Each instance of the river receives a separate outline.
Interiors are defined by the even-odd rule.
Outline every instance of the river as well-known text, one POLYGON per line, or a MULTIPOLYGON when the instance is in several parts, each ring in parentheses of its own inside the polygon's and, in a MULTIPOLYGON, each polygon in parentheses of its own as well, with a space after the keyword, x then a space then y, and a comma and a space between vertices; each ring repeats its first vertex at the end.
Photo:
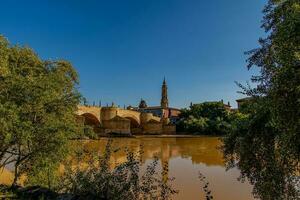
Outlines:
MULTIPOLYGON (((169 177, 175 177, 173 184, 175 188, 179 190, 178 194, 174 196, 174 199, 179 200, 195 200, 204 199, 204 194, 202 190, 202 185, 198 177, 199 172, 206 176, 210 184, 210 188, 215 200, 252 200, 254 199, 251 193, 253 187, 247 182, 242 183, 237 180, 239 176, 239 169, 233 169, 226 171, 222 157, 222 153, 216 148, 222 144, 217 137, 148 137, 126 138, 117 138, 113 139, 113 148, 128 148, 132 151, 139 152, 142 145, 143 153, 142 159, 146 166, 155 156, 159 156, 160 163, 169 162, 169 177)), ((107 140, 105 137, 98 140, 88 140, 80 141, 88 150, 97 151, 103 151, 107 140)), ((120 163, 126 159, 126 154, 122 150, 112 155, 112 163, 120 163)), ((9 183, 12 178, 8 170, 5 170, 0 176, 0 183, 9 183)))

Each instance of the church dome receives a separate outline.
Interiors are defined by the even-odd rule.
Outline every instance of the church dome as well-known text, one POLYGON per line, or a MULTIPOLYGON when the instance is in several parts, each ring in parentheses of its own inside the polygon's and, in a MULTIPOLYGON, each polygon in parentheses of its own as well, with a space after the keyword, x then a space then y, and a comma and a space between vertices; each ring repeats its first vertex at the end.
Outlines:
POLYGON ((147 105, 145 100, 141 99, 139 106, 139 108, 147 108, 147 105))

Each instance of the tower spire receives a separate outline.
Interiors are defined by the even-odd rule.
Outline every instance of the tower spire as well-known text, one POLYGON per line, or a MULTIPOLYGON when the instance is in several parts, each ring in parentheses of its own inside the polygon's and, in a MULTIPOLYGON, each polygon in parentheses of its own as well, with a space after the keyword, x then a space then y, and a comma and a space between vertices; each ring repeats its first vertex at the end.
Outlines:
POLYGON ((167 108, 169 106, 168 101, 167 86, 166 81, 164 76, 162 87, 162 91, 161 102, 161 107, 163 108, 167 108))

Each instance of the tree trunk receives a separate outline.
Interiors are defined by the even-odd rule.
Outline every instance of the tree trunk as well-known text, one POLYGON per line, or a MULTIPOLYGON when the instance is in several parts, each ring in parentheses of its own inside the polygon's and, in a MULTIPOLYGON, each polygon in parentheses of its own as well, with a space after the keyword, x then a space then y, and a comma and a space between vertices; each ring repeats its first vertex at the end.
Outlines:
POLYGON ((18 155, 18 159, 15 165, 14 175, 14 179, 12 185, 12 187, 17 186, 18 176, 19 176, 18 171, 19 160, 20 160, 18 155))
POLYGON ((14 175, 14 179, 12 185, 12 187, 17 186, 17 182, 19 177, 19 173, 18 169, 20 164, 21 158, 21 154, 20 145, 18 149, 18 154, 17 159, 15 165, 14 175))

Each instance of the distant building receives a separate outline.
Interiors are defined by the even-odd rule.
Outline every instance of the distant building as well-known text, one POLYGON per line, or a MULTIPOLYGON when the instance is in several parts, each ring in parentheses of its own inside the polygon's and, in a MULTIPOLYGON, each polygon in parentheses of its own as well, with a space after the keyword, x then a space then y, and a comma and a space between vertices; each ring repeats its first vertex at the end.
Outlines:
POLYGON ((223 98, 221 101, 223 104, 226 110, 231 111, 232 110, 229 100, 227 104, 224 103, 223 98))
POLYGON ((169 107, 168 92, 168 90, 165 78, 164 78, 161 90, 161 99, 160 106, 147 106, 147 104, 145 100, 141 99, 141 100, 138 107, 134 107, 130 106, 126 108, 128 109, 135 110, 140 112, 151 113, 155 116, 159 117, 162 119, 167 119, 173 124, 179 119, 180 109, 176 108, 169 107))
POLYGON ((169 107, 169 104, 167 90, 167 85, 165 79, 163 81, 162 90, 161 105, 159 106, 148 107, 146 101, 142 99, 137 107, 128 106, 126 110, 125 104, 123 109, 119 107, 121 106, 116 106, 113 102, 111 106, 101 107, 101 103, 99 101, 99 106, 96 106, 93 102, 93 106, 83 105, 78 105, 78 109, 76 113, 79 123, 93 127, 94 131, 100 136, 107 136, 111 134, 137 135, 140 134, 168 134, 166 135, 176 134, 176 128, 175 123, 179 116, 180 110, 176 108, 169 107))

